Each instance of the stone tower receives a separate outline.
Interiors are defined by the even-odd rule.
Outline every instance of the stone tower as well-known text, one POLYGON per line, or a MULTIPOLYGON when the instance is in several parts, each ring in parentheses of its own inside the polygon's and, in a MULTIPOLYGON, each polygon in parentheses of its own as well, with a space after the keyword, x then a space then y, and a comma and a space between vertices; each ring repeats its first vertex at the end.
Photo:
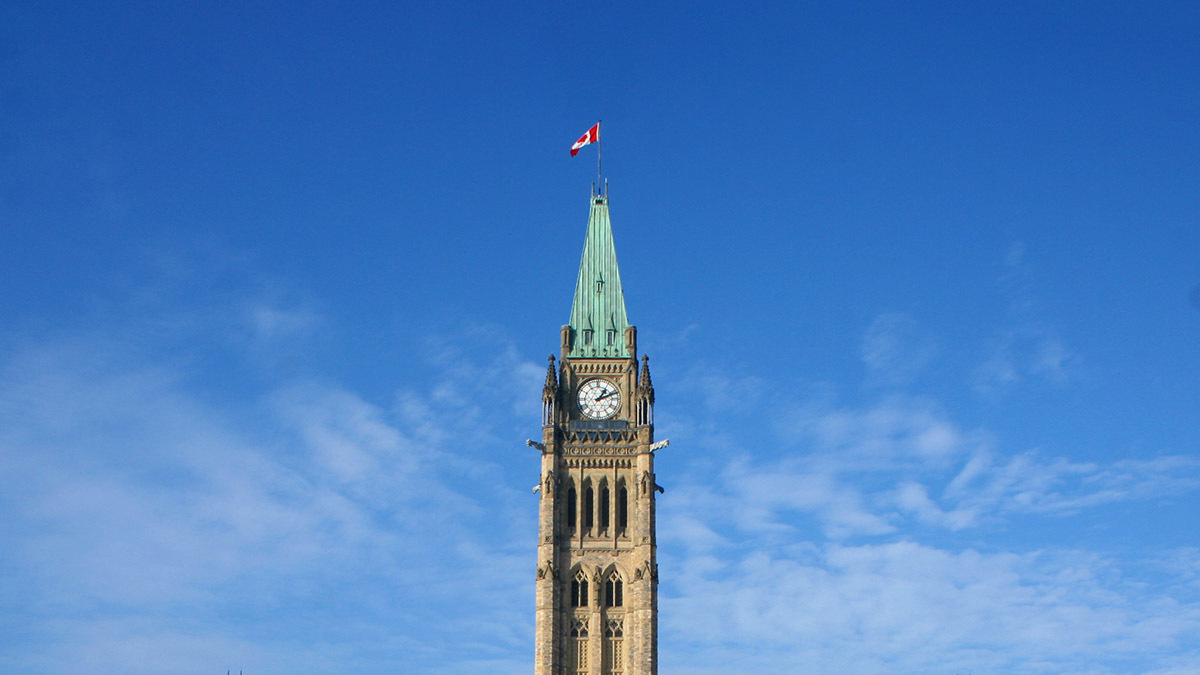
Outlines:
POLYGON ((536 675, 652 675, 657 673, 657 575, 655 525, 655 495, 654 452, 667 443, 654 441, 653 413, 654 395, 646 356, 639 367, 635 327, 628 323, 609 216, 607 195, 591 197, 591 210, 569 324, 561 328, 560 360, 550 357, 542 400, 542 442, 528 442, 541 451, 538 558, 536 590, 536 675))

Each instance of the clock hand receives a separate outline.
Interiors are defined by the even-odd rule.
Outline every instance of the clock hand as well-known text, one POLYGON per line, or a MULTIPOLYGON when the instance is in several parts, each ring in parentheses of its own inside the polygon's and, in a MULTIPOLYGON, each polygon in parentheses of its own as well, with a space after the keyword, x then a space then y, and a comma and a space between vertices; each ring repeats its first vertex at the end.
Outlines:
POLYGON ((595 400, 599 401, 612 395, 617 392, 611 391, 607 391, 609 392, 604 393, 599 396, 597 396, 595 400))

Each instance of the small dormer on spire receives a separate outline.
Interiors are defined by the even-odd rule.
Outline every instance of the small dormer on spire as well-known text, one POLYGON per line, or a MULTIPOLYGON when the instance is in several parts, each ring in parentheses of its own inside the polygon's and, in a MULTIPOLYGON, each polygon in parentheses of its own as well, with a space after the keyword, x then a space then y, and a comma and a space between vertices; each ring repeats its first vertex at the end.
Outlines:
POLYGON ((609 216, 607 194, 593 194, 584 248, 569 323, 564 332, 563 356, 593 358, 628 358, 635 356, 629 350, 626 337, 629 326, 609 216))

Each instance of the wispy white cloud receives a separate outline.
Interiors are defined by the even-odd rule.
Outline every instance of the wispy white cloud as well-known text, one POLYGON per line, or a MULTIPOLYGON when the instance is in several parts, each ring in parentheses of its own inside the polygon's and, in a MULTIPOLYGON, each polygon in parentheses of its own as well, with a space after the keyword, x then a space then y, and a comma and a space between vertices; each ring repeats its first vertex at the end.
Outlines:
POLYGON ((664 649, 681 673, 719 673, 735 660, 741 669, 765 672, 941 672, 1121 673, 1150 671, 1183 672, 1200 668, 1200 600, 1187 551, 1164 557, 1174 562, 1146 568, 1159 552, 1146 552, 1147 558, 1096 553, 1030 535, 1013 551, 964 546, 963 541, 984 542, 1013 528, 1040 530, 1046 519, 1074 518, 1106 504, 1189 498, 1200 490, 1200 460, 1181 454, 1085 463, 1034 451, 1005 451, 1005 441, 984 429, 965 428, 928 398, 892 395, 865 406, 846 406, 827 393, 788 407, 784 395, 773 398, 781 408, 769 442, 785 452, 741 448, 707 479, 693 473, 660 502, 664 575, 664 649))
POLYGON ((938 503, 931 499, 925 486, 914 481, 906 481, 899 485, 894 496, 894 503, 901 512, 910 515, 923 524, 944 528, 954 531, 960 530, 973 524, 978 516, 977 511, 971 508, 955 508, 949 511, 945 510, 938 503))
POLYGON ((988 452, 976 453, 947 487, 946 496, 955 502, 990 511, 1035 512, 1070 514, 1086 508, 1119 501, 1143 500, 1182 494, 1200 489, 1200 459, 1185 455, 1166 455, 1145 459, 1125 459, 1106 464, 1070 461, 1062 458, 1045 458, 1036 452, 1030 451, 1011 456, 998 463, 988 452))
POLYGON ((868 382, 886 385, 901 385, 911 382, 928 364, 935 356, 938 350, 937 342, 933 335, 910 314, 902 312, 887 312, 876 317, 864 334, 860 348, 860 356, 868 371, 868 382))
POLYGON ((868 408, 858 409, 839 407, 827 400, 802 403, 780 417, 777 430, 782 440, 790 446, 803 446, 811 458, 838 471, 847 470, 868 472, 893 470, 902 466, 945 466, 968 448, 987 441, 978 434, 965 432, 957 427, 933 401, 916 397, 892 396, 868 408))
POLYGON ((1001 295, 1007 302, 1008 315, 1005 326, 991 338, 983 361, 972 373, 972 385, 977 392, 987 394, 1001 393, 1024 381, 1042 381, 1057 385, 1065 384, 1069 380, 1073 367, 1081 358, 1069 348, 1059 330, 1040 318, 1032 264, 1028 261, 1026 246, 1021 242, 1015 242, 1006 253, 1003 263, 1003 271, 998 280, 1001 295))
POLYGON ((733 511, 743 525, 755 529, 769 530, 786 522, 788 512, 803 512, 815 516, 828 535, 839 538, 856 534, 882 534, 892 532, 896 529, 884 518, 872 512, 860 490, 829 472, 818 470, 807 470, 802 466, 788 463, 776 465, 769 471, 737 461, 728 467, 724 478, 730 492, 733 511))
POLYGON ((247 304, 243 311, 246 313, 246 324, 251 328, 254 339, 259 342, 267 343, 304 334, 313 329, 319 322, 319 316, 313 309, 305 307, 289 307, 262 301, 247 304))
POLYGON ((1000 392, 1024 380, 1035 379, 1055 384, 1065 384, 1068 380, 1070 364, 1078 359, 1067 348, 1055 331, 1036 323, 1029 323, 1016 328, 1005 330, 993 339, 988 358, 975 370, 973 384, 976 390, 983 393, 1000 392))
POLYGON ((1143 669, 1175 660, 1181 644, 1194 649, 1184 663, 1200 667, 1194 636, 1200 627, 1200 607, 1160 595, 1147 601, 1135 581, 1123 578, 1112 562, 1079 552, 988 553, 970 549, 954 552, 911 542, 900 541, 875 545, 830 544, 793 550, 760 546, 721 565, 670 567, 681 579, 663 600, 665 641, 680 673, 718 673, 734 658, 744 668, 762 672, 963 672, 1106 673, 1127 672, 1128 658, 1135 657, 1143 669))
POLYGON ((1069 515, 1085 508, 1122 501, 1148 500, 1194 492, 1200 489, 1200 459, 1180 454, 1143 458, 1130 458, 1106 463, 1073 461, 1060 457, 1047 457, 1033 450, 1003 455, 996 449, 997 441, 988 431, 963 429, 942 410, 925 399, 893 396, 865 409, 832 406, 826 401, 800 406, 782 417, 778 430, 781 442, 800 453, 789 459, 750 464, 743 458, 729 466, 738 475, 754 476, 757 483, 747 489, 738 481, 729 481, 728 490, 745 495, 747 504, 784 506, 816 514, 828 533, 867 534, 888 532, 904 518, 912 517, 925 524, 957 530, 1008 514, 1029 513, 1069 515), (771 502, 770 495, 784 496, 771 502))
POLYGON ((374 672, 390 659, 411 672, 443 672, 457 634, 474 634, 476 646, 458 672, 495 672, 525 645, 532 619, 523 611, 532 592, 532 564, 517 532, 532 531, 534 510, 507 481, 477 480, 488 464, 464 461, 458 447, 474 444, 476 457, 493 454, 496 418, 471 416, 474 396, 446 397, 438 392, 464 386, 465 372, 505 372, 523 382, 539 370, 505 345, 458 371, 445 371, 427 387, 404 386, 390 409, 334 384, 307 377, 210 396, 189 371, 188 362, 102 332, 15 343, 0 364, 0 538, 10 592, 0 593, 0 614, 25 616, 21 644, 0 638, 6 668, 31 672, 188 673, 250 664, 294 672, 374 672), (325 629, 303 624, 309 614, 335 624, 325 629))
MULTIPOLYGON (((293 672, 525 673, 531 646, 535 456, 519 444, 535 420, 546 363, 525 358, 492 327, 428 337, 394 391, 368 396, 311 368, 300 374, 255 368, 273 352, 301 349, 326 322, 308 302, 252 291, 234 315, 198 343, 202 349, 236 352, 213 361, 230 372, 214 386, 199 363, 158 343, 193 344, 214 308, 188 317, 186 303, 168 316, 35 340, 10 340, 0 363, 0 568, 11 582, 0 593, 0 626, 22 620, 20 637, 0 637, 0 667, 33 672, 188 672, 239 665, 293 672)), ((1091 463, 1009 448, 989 431, 962 424, 933 399, 895 393, 865 404, 845 404, 816 385, 799 399, 759 377, 726 375, 710 363, 671 379, 659 427, 677 438, 669 453, 703 446, 685 475, 664 477, 671 490, 660 503, 665 663, 678 673, 729 673, 728 663, 763 672, 1129 672, 1118 665, 1135 660, 1148 671, 1183 672, 1197 668, 1197 569, 1190 548, 1164 552, 1161 564, 1034 543, 1009 552, 979 545, 991 533, 1045 519, 1071 518, 1099 506, 1189 495, 1200 489, 1200 466, 1187 454, 1091 463)))

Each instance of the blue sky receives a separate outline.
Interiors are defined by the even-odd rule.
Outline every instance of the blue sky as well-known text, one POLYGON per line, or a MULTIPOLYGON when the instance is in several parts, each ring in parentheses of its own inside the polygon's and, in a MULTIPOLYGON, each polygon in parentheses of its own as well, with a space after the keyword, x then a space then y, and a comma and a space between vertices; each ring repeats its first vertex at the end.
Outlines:
POLYGON ((1200 164, 1200 13, 1194 3, 855 3, 807 4, 615 3, 75 4, 45 2, 0 6, 0 646, 0 670, 10 673, 528 673, 532 659, 536 458, 522 441, 537 434, 543 364, 568 316, 595 171, 592 147, 571 159, 569 144, 597 119, 604 119, 604 164, 628 310, 654 366, 660 457, 661 672, 665 673, 1200 673, 1200 444, 1200 164))

